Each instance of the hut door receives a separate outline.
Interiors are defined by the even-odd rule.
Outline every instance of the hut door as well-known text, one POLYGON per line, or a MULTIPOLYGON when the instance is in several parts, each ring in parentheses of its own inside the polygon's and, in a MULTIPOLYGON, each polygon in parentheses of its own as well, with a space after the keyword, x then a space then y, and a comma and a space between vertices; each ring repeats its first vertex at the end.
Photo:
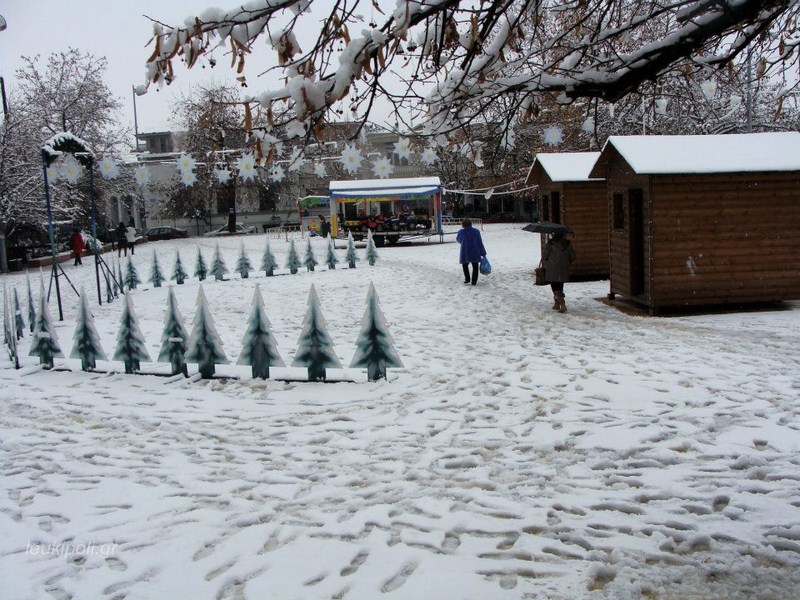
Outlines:
POLYGON ((643 194, 641 189, 629 189, 629 219, 630 227, 629 231, 630 255, 630 283, 632 296, 639 296, 644 294, 644 224, 643 213, 643 194))

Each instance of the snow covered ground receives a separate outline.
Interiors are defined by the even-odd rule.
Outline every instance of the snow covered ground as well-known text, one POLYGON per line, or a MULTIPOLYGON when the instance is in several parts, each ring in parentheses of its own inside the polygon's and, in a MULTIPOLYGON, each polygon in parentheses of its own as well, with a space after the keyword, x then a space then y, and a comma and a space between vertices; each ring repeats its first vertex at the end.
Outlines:
MULTIPOLYGON (((483 237, 495 272, 475 286, 463 286, 455 241, 381 249, 378 264, 268 278, 261 273, 202 284, 228 357, 235 364, 254 286, 259 283, 282 357, 289 364, 295 351, 310 285, 314 283, 342 365, 351 361, 370 280, 374 283, 404 368, 390 371, 389 381, 361 382, 315 383, 249 379, 249 367, 218 366, 215 381, 121 374, 122 363, 98 361, 98 373, 81 372, 79 360, 56 359, 56 371, 42 371, 28 354, 29 332, 21 342, 23 369, 15 371, 4 354, 0 367, 0 598, 12 598, 541 599, 624 598, 668 599, 797 598, 800 594, 800 303, 786 303, 789 310, 659 318, 626 315, 598 301, 608 290, 608 282, 567 284, 568 315, 554 312, 548 290, 531 285, 539 238, 512 225, 486 226, 483 237)), ((242 240, 257 267, 265 236, 149 243, 136 249, 135 264, 146 279, 153 250, 170 273, 176 248, 192 272, 198 243, 208 262, 217 241, 232 271, 242 240)), ((134 306, 152 358, 158 356, 167 290, 145 283, 133 292, 134 306)), ((95 322, 107 353, 113 354, 122 301, 97 306, 92 263, 64 268, 71 279, 91 293, 95 322)), ((71 350, 77 297, 62 280, 66 320, 55 324, 65 354, 71 350)), ((198 280, 174 287, 187 327, 193 319, 198 280)), ((3 276, 25 298, 25 274, 3 276)), ((289 245, 283 238, 270 241, 281 265, 289 245)), ((324 260, 324 241, 313 239, 317 259, 324 260)), ((144 362, 143 371, 156 372, 167 366, 144 362)))

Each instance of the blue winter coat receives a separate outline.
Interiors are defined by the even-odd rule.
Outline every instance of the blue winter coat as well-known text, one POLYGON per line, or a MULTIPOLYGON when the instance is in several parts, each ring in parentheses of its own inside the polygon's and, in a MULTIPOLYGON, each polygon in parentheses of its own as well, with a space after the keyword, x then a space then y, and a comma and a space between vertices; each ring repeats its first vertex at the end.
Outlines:
POLYGON ((457 234, 457 240, 461 246, 460 249, 460 264, 475 263, 480 262, 481 258, 486 255, 486 251, 482 242, 480 231, 471 226, 461 228, 457 234))

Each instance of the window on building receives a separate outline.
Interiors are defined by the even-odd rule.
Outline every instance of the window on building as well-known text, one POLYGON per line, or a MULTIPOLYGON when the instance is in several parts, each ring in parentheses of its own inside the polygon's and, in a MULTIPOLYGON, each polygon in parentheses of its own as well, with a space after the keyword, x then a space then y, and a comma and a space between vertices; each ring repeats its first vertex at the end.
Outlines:
POLYGON ((549 197, 543 194, 540 199, 541 220, 546 221, 550 221, 550 214, 549 197))
POLYGON ((624 197, 622 193, 616 192, 612 194, 612 207, 613 213, 612 215, 613 229, 618 230, 625 230, 625 224, 624 197))

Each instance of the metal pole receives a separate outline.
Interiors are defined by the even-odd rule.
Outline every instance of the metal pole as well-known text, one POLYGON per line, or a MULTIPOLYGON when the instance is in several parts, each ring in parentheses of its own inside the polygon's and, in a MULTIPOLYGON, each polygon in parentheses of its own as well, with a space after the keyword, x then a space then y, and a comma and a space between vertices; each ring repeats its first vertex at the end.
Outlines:
POLYGON ((135 135, 135 146, 136 152, 139 152, 138 123, 137 109, 136 100, 136 91, 135 86, 132 86, 133 98, 134 119, 135 135))
POLYGON ((59 321, 63 321, 63 311, 60 293, 59 280, 57 269, 57 256, 50 198, 49 189, 49 185, 47 173, 47 154, 45 150, 41 150, 41 154, 43 167, 44 182, 48 223, 48 231, 51 247, 51 280, 55 278, 55 284, 59 314, 59 321))
POLYGON ((92 234, 94 249, 94 259, 95 264, 98 301, 99 305, 102 305, 102 297, 100 283, 100 275, 99 242, 97 238, 96 215, 93 168, 94 168, 94 160, 88 165, 89 175, 89 187, 91 206, 90 210, 92 234))

